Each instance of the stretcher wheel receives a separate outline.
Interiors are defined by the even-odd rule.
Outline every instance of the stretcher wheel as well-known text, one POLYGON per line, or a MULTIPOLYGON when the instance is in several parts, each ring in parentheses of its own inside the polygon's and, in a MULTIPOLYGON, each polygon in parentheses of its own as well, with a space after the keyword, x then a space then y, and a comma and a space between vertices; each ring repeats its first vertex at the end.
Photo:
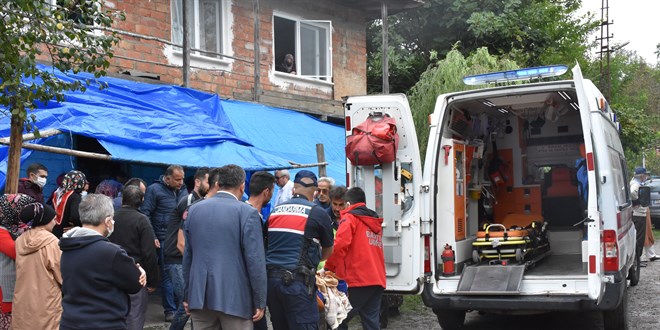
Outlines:
POLYGON ((481 261, 480 260, 479 254, 477 250, 473 250, 472 255, 473 262, 477 264, 481 261))
POLYGON ((523 253, 521 248, 517 248, 515 251, 515 256, 517 262, 522 263, 524 258, 523 253))

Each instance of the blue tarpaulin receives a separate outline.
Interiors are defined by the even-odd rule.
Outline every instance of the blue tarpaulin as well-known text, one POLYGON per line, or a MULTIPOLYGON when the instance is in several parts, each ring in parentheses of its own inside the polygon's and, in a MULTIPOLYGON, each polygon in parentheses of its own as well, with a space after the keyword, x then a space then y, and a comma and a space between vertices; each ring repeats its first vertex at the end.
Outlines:
MULTIPOLYGON (((344 131, 342 127, 324 122, 303 113, 245 102, 222 100, 216 95, 176 86, 141 83, 127 80, 107 77, 96 80, 89 74, 65 74, 55 70, 54 74, 60 79, 67 81, 72 79, 91 80, 86 92, 65 92, 65 101, 61 103, 52 101, 34 111, 38 130, 56 129, 69 133, 94 138, 109 152, 113 159, 150 163, 175 164, 192 167, 237 164, 250 171, 291 167, 290 161, 302 164, 317 163, 315 144, 324 143, 326 160, 330 163, 327 174, 336 178, 343 177, 345 172, 343 151, 344 131)), ((7 146, 0 146, 0 184, 4 184, 4 175, 6 170, 7 146)), ((10 118, 1 118, 0 123, 0 136, 8 137, 10 130, 10 118)), ((22 160, 32 152, 24 148, 22 160)), ((25 79, 26 85, 39 82, 25 79)), ((40 70, 54 70, 50 67, 41 66, 40 70)), ((30 142, 40 144, 44 139, 30 142)))

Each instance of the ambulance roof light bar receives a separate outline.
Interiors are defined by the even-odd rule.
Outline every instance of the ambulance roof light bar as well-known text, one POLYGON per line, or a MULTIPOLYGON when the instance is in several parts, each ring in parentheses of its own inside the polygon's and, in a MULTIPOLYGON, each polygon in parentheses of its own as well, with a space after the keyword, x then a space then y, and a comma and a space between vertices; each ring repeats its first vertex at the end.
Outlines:
POLYGON ((559 76, 568 71, 568 66, 562 65, 553 65, 551 66, 545 66, 506 71, 496 72, 463 77, 463 82, 467 85, 478 85, 509 82, 524 80, 538 79, 559 76))

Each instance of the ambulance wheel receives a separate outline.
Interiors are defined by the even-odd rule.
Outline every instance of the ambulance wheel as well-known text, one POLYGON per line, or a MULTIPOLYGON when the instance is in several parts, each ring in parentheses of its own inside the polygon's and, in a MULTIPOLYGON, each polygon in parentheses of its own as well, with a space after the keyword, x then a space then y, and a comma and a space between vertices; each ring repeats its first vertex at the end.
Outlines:
POLYGON ((603 311, 604 330, 628 330, 628 320, 627 305, 628 301, 627 292, 627 288, 624 288, 623 292, 623 296, 621 301, 617 307, 613 310, 607 311, 603 311))
POLYGON ((630 280, 630 284, 631 286, 635 286, 639 283, 640 279, 641 267, 641 256, 635 256, 633 264, 630 269, 628 275, 628 279, 630 280))
POLYGON ((478 264, 480 263, 480 259, 479 254, 477 250, 473 250, 472 255, 473 262, 476 264, 478 264))
POLYGON ((433 310, 437 317, 439 324, 443 330, 461 329, 464 323, 466 311, 464 310, 451 310, 437 309, 433 309, 433 310))

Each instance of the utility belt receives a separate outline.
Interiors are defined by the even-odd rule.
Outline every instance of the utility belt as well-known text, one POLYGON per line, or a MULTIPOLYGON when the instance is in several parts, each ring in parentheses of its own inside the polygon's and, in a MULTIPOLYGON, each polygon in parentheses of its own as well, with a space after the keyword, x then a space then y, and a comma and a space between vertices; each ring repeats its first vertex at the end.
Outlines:
POLYGON ((302 282, 306 286, 308 290, 308 294, 312 295, 316 286, 316 282, 315 271, 311 269, 304 267, 298 267, 293 270, 289 270, 281 268, 268 268, 268 277, 280 278, 285 286, 291 285, 294 281, 298 281, 302 282))

